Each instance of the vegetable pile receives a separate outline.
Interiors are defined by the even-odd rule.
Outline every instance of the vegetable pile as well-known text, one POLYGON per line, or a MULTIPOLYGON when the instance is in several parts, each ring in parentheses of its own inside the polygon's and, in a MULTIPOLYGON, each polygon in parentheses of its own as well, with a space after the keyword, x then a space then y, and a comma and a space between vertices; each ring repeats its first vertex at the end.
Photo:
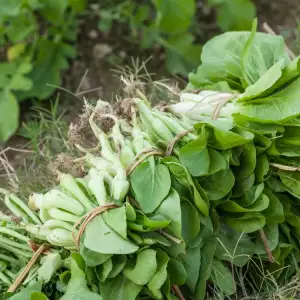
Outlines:
POLYGON ((98 101, 89 118, 89 125, 99 143, 99 148, 88 150, 76 145, 85 155, 73 162, 84 162, 85 177, 76 178, 69 174, 59 173, 59 185, 45 193, 33 193, 26 206, 17 196, 3 190, 4 201, 15 217, 1 215, 0 240, 0 288, 2 292, 19 292, 6 295, 12 299, 127 299, 202 299, 258 291, 265 280, 256 269, 259 264, 279 283, 289 281, 297 272, 300 259, 300 111, 299 99, 300 78, 299 57, 291 61, 286 53, 282 37, 256 33, 255 25, 252 32, 228 32, 209 41, 203 49, 202 63, 195 74, 191 74, 189 86, 180 94, 180 100, 161 109, 152 107, 144 94, 136 89, 136 97, 124 100, 115 110, 108 102, 98 101), (29 260, 34 252, 41 255, 36 261, 29 260), (26 270, 30 273, 20 280, 26 270), (112 122, 98 122, 105 119, 112 122))

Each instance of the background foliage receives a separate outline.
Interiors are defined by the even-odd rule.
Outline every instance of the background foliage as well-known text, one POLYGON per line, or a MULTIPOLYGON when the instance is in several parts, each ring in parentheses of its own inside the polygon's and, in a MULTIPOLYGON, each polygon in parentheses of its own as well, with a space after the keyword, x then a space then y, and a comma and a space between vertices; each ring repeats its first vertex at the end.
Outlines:
MULTIPOLYGON (((48 99, 58 86, 62 84, 62 71, 68 69, 70 60, 76 57, 75 45, 78 25, 78 15, 84 11, 88 14, 87 0, 0 0, 0 45, 3 49, 0 55, 0 142, 8 139, 18 129, 19 117, 19 103, 25 100, 35 99, 39 100, 48 99)), ((128 34, 132 40, 139 41, 141 49, 148 49, 158 45, 165 51, 165 63, 168 71, 185 76, 200 63, 201 45, 199 41, 199 33, 201 29, 198 5, 200 1, 192 0, 185 0, 117 1, 98 0, 100 1, 90 1, 99 5, 99 18, 98 29, 102 32, 113 35, 113 27, 123 25, 128 29, 128 34)), ((244 30, 251 28, 251 22, 255 14, 255 8, 251 0, 208 0, 207 5, 215 9, 217 24, 221 30, 244 30)))

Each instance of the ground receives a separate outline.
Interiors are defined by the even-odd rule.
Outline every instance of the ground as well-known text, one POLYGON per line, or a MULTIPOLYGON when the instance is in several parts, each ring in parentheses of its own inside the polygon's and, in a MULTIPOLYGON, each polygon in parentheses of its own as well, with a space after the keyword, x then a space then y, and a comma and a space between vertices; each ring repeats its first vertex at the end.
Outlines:
MULTIPOLYGON (((112 102, 120 91, 122 84, 120 80, 120 72, 122 72, 122 66, 129 65, 133 66, 132 58, 140 58, 140 62, 148 58, 152 57, 147 64, 147 69, 149 73, 155 73, 154 78, 159 78, 166 77, 166 71, 163 66, 163 56, 159 49, 155 48, 150 52, 143 52, 138 49, 138 44, 135 44, 122 38, 122 26, 114 28, 113 34, 101 34, 97 29, 97 23, 95 15, 92 13, 81 20, 80 29, 78 35, 77 52, 78 54, 77 59, 73 61, 70 70, 64 74, 64 88, 74 93, 78 92, 78 87, 80 86, 79 92, 90 90, 92 91, 84 94, 85 98, 101 98, 112 102)), ((284 35, 289 46, 299 53, 300 49, 299 37, 300 33, 296 34, 297 21, 297 17, 299 10, 299 0, 255 0, 257 5, 258 19, 260 24, 267 22, 276 32, 284 35)), ((67 122, 71 122, 76 118, 82 107, 82 100, 64 91, 60 91, 60 100, 61 106, 65 111, 64 115, 67 122)), ((8 157, 12 167, 16 168, 23 164, 24 158, 27 154, 16 152, 9 152, 8 157)), ((5 146, 17 148, 21 148, 29 141, 17 135, 16 134, 5 146)), ((216 32, 216 27, 213 20, 213 16, 206 12, 203 18, 213 21, 207 26, 207 36, 210 36, 216 32)), ((29 114, 28 103, 22 107, 22 121, 26 120, 29 114)), ((6 181, 0 175, 0 185, 4 185, 6 181)))

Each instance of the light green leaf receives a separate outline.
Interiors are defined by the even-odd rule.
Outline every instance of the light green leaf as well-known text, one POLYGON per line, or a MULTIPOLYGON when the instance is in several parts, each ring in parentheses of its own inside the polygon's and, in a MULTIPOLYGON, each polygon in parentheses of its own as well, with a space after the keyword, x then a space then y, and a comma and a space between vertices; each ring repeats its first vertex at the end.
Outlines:
POLYGON ((41 263, 42 261, 42 264, 38 271, 38 280, 42 280, 40 281, 45 282, 51 281, 50 280, 57 270, 63 266, 63 261, 58 253, 50 253, 42 258, 41 263))
POLYGON ((162 294, 160 290, 163 285, 167 279, 168 273, 167 274, 167 269, 168 263, 170 259, 168 255, 164 251, 160 250, 157 250, 157 269, 155 273, 150 281, 147 285, 150 291, 156 299, 162 299, 162 294))
POLYGON ((111 259, 112 259, 113 268, 112 269, 108 276, 108 278, 113 278, 117 276, 123 269, 124 268, 127 261, 127 259, 126 255, 113 255, 111 259))
POLYGON ((102 214, 103 218, 108 226, 112 228, 118 234, 125 239, 127 238, 127 231, 126 214, 126 210, 125 205, 121 207, 117 208, 107 211, 102 214))
POLYGON ((279 169, 278 174, 283 184, 295 194, 299 196, 300 196, 300 171, 292 172, 280 170, 279 169))
POLYGON ((0 3, 1 10, 0 11, 0 16, 15 16, 19 15, 22 7, 22 2, 18 0, 11 0, 9 1, 5 0, 1 0, 0 3))
POLYGON ((147 249, 142 251, 137 254, 135 262, 130 264, 126 266, 123 272, 124 276, 126 277, 133 282, 138 285, 146 285, 153 277, 157 270, 158 264, 157 266, 156 251, 151 249, 147 249))
POLYGON ((156 212, 162 215, 168 219, 172 221, 171 222, 168 227, 168 228, 176 237, 180 239, 181 237, 181 231, 182 227, 181 222, 181 215, 180 198, 177 192, 172 187, 169 194, 163 201, 157 209, 156 212))
POLYGON ((148 161, 139 165, 133 172, 130 178, 132 189, 137 201, 145 213, 150 213, 154 211, 168 194, 170 190, 171 184, 171 180, 169 172, 167 167, 163 165, 155 165, 148 161))
POLYGON ((186 282, 187 278, 187 273, 185 268, 183 262, 179 261, 179 260, 174 258, 170 258, 170 260, 168 264, 168 274, 170 275, 170 279, 171 283, 179 286, 183 285, 186 282))
POLYGON ((104 254, 97 252, 95 252, 91 250, 86 247, 85 246, 83 242, 81 242, 80 247, 80 253, 86 264, 86 265, 90 267, 94 267, 102 264, 103 263, 113 255, 111 254, 104 254))
POLYGON ((85 277, 85 272, 83 271, 84 267, 84 262, 81 257, 78 253, 73 253, 71 256, 71 278, 68 284, 66 293, 64 295, 61 299, 62 300, 101 300, 102 298, 100 295, 92 292, 88 289, 85 277))
POLYGON ((8 299, 13 300, 31 300, 31 296, 35 293, 40 292, 42 289, 42 282, 37 282, 32 285, 30 285, 14 295, 10 298, 8 299))
POLYGON ((87 226, 85 231, 84 240, 84 245, 92 251, 97 252, 104 254, 126 254, 133 253, 138 250, 138 247, 129 241, 124 239, 108 226, 103 219, 101 215, 93 219, 87 226))
POLYGON ((100 282, 105 282, 108 276, 112 270, 113 266, 111 257, 104 262, 104 263, 99 266, 98 265, 95 269, 95 272, 97 277, 100 282))

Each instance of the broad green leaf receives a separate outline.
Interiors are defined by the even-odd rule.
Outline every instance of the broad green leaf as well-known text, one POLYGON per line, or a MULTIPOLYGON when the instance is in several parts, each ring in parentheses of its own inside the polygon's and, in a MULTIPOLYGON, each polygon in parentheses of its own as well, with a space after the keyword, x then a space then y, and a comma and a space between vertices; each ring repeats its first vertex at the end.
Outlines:
POLYGON ((233 187, 235 182, 235 178, 230 168, 226 169, 228 170, 224 170, 207 177, 205 180, 201 181, 201 185, 207 194, 210 200, 212 200, 212 201, 221 199, 229 193, 233 187))
POLYGON ((42 282, 37 282, 32 285, 30 285, 12 296, 12 297, 8 299, 13 300, 31 300, 31 296, 35 293, 37 292, 41 292, 42 288, 42 282))
POLYGON ((276 93, 262 98, 258 98, 242 105, 239 110, 239 113, 246 116, 258 121, 263 122, 269 121, 270 122, 283 121, 292 117, 300 115, 300 109, 298 105, 297 96, 300 84, 300 77, 285 87, 276 93))
POLYGON ((51 85, 60 86, 61 82, 61 71, 67 69, 69 65, 68 59, 75 57, 75 50, 72 46, 62 42, 58 42, 42 39, 38 43, 37 48, 39 49, 35 63, 34 68, 30 74, 29 73, 29 77, 34 83, 34 88, 25 92, 19 94, 21 99, 30 98, 46 99, 55 91, 56 87, 50 86, 51 85))
POLYGON ((136 299, 138 295, 143 287, 143 286, 136 285, 136 284, 131 281, 121 274, 116 277, 112 279, 104 281, 106 282, 104 283, 100 283, 100 290, 101 294, 105 300, 123 300, 136 299))
POLYGON ((57 270, 63 266, 63 260, 62 260, 60 255, 56 253, 50 253, 42 258, 41 262, 42 264, 38 271, 38 279, 44 282, 48 282, 56 272, 57 270))
POLYGON ((235 167, 232 168, 236 178, 239 180, 246 178, 254 172, 256 165, 256 150, 252 142, 247 144, 245 144, 239 158, 240 164, 239 166, 235 167))
POLYGON ((237 202, 230 200, 225 201, 222 205, 221 203, 221 208, 225 210, 225 211, 232 212, 240 213, 247 212, 260 212, 268 208, 269 204, 269 198, 265 195, 263 194, 259 196, 259 198, 253 204, 247 207, 244 207, 238 204, 237 202))
POLYGON ((267 157, 266 154, 262 154, 257 157, 257 161, 255 171, 255 180, 258 182, 263 182, 266 178, 268 174, 269 170, 269 162, 267 157))
POLYGON ((168 275, 169 273, 171 283, 179 286, 183 285, 186 282, 187 278, 187 273, 184 264, 179 260, 174 258, 170 258, 170 260, 168 264, 168 275))
POLYGON ((135 261, 126 266, 123 272, 124 276, 126 277, 133 282, 138 285, 146 285, 153 277, 156 272, 158 267, 158 263, 156 257, 156 251, 151 249, 145 249, 137 254, 136 259, 135 261))
POLYGON ((78 13, 83 11, 85 9, 87 2, 86 0, 68 0, 68 3, 71 8, 78 13))
POLYGON ((112 228, 118 234, 125 239, 127 238, 127 231, 126 214, 126 210, 125 205, 121 207, 117 208, 107 211, 102 214, 103 218, 108 226, 112 228))
POLYGON ((60 24, 64 19, 64 14, 68 6, 69 2, 68 0, 43 0, 43 8, 41 11, 42 15, 49 21, 55 24, 60 24))
POLYGON ((208 150, 206 146, 206 135, 204 130, 202 132, 198 139, 192 141, 188 143, 180 149, 179 156, 181 162, 186 166, 190 173, 194 176, 200 176, 209 172, 209 167, 210 161, 209 154, 208 150))
POLYGON ((263 228, 265 224, 265 219, 261 213, 257 212, 253 212, 249 213, 245 213, 240 216, 226 216, 224 220, 226 224, 235 230, 239 232, 251 233, 252 232, 259 230, 263 228))
POLYGON ((211 271, 212 261, 215 253, 216 247, 216 240, 217 239, 213 238, 205 244, 203 248, 201 250, 201 264, 199 276, 195 292, 195 299, 199 300, 203 300, 205 298, 206 292, 206 283, 208 279, 209 279, 211 275, 211 271))
POLYGON ((129 241, 123 238, 119 235, 106 224, 101 215, 93 219, 87 226, 85 231, 84 240, 84 245, 89 249, 95 252, 98 252, 104 254, 126 254, 133 253, 138 250, 138 247, 129 241))
MULTIPOLYGON (((196 72, 189 75, 190 86, 196 88, 201 88, 222 81, 226 81, 233 90, 244 91, 243 83, 244 79, 243 67, 242 62, 242 58, 246 44, 250 36, 250 32, 227 32, 212 39, 204 45, 202 52, 201 59, 202 63, 196 72)), ((250 52, 249 51, 248 62, 253 62, 257 68, 255 77, 252 76, 255 82, 272 66, 278 61, 285 58, 286 63, 290 63, 284 48, 284 41, 282 37, 278 36, 273 36, 262 33, 256 33, 253 40, 252 45, 254 51, 250 52)))
POLYGON ((234 197, 240 197, 253 186, 255 181, 255 176, 253 172, 251 175, 243 179, 239 180, 236 181, 232 192, 233 192, 232 195, 234 197))
POLYGON ((244 193, 242 197, 236 201, 239 203, 243 206, 245 207, 252 206, 253 203, 257 201, 257 200, 261 195, 264 189, 264 184, 262 183, 252 187, 244 193))
POLYGON ((198 235, 200 231, 200 218, 199 214, 196 209, 190 202, 182 199, 181 204, 182 232, 182 236, 184 240, 187 244, 191 243, 198 235))
POLYGON ((188 248, 185 255, 181 257, 183 265, 184 265, 186 272, 187 275, 186 284, 190 290, 194 293, 198 281, 201 265, 201 251, 200 247, 196 247, 194 248, 188 248))
POLYGON ((213 282, 219 289, 223 294, 227 295, 231 295, 235 293, 236 291, 236 287, 233 275, 232 274, 229 270, 224 264, 224 263, 215 259, 213 259, 212 264, 211 278, 213 282))
POLYGON ((156 22, 161 32, 169 34, 186 33, 194 17, 196 9, 196 4, 194 0, 152 0, 157 10, 157 18, 156 22))
POLYGON ((157 209, 156 212, 159 213, 171 221, 170 226, 169 224, 168 228, 176 237, 180 239, 181 237, 182 226, 181 223, 181 215, 180 198, 177 192, 172 188, 171 187, 169 195, 163 200, 163 201, 157 209))
POLYGON ((264 210, 262 214, 264 215, 266 222, 266 224, 274 224, 283 223, 285 219, 283 208, 283 207, 280 201, 269 189, 265 189, 264 192, 268 197, 270 199, 268 208, 264 210))
POLYGON ((132 189, 137 201, 145 213, 150 213, 154 211, 168 194, 170 190, 171 184, 171 180, 169 172, 167 167, 161 164, 155 165, 148 161, 139 165, 133 172, 130 178, 132 189))
POLYGON ((120 274, 125 266, 127 259, 126 255, 113 255, 111 259, 112 259, 113 268, 112 269, 108 276, 108 278, 113 278, 120 274))
POLYGON ((255 7, 251 0, 219 0, 221 1, 210 0, 211 5, 217 5, 216 10, 217 8, 217 23, 223 31, 243 30, 247 30, 251 29, 252 21, 256 14, 255 7))
POLYGON ((278 174, 283 184, 295 194, 299 196, 300 196, 300 173, 299 171, 293 172, 280 170, 279 169, 278 174))
POLYGON ((111 254, 105 254, 97 252, 95 252, 91 250, 86 247, 85 246, 83 242, 81 242, 80 247, 80 253, 85 262, 87 266, 92 267, 99 265, 100 265, 103 263, 113 255, 111 254))
POLYGON ((150 291, 156 299, 162 299, 162 294, 160 290, 163 285, 167 279, 168 273, 167 274, 167 269, 168 263, 170 259, 168 255, 164 251, 160 250, 157 250, 157 269, 155 273, 150 281, 147 285, 150 291))
POLYGON ((218 259, 228 261, 237 266, 241 267, 248 263, 250 259, 254 253, 254 246, 255 246, 252 242, 250 238, 247 234, 234 231, 230 229, 225 226, 223 226, 221 231, 217 235, 217 240, 216 251, 215 255, 218 259))
POLYGON ((113 266, 111 257, 104 262, 104 263, 99 266, 98 265, 95 269, 95 272, 97 277, 100 282, 105 282, 108 277, 108 276, 112 270, 113 266))
MULTIPOLYGON (((278 246, 279 238, 279 232, 278 225, 276 224, 272 225, 266 225, 263 229, 264 232, 266 236, 270 250, 272 251, 278 246)), ((260 237, 259 233, 255 241, 255 253, 259 255, 266 254, 266 249, 262 240, 260 237)))
POLYGON ((64 295, 61 299, 62 300, 101 300, 102 298, 100 295, 92 292, 88 289, 85 277, 85 273, 82 267, 84 267, 84 263, 81 257, 78 253, 73 253, 71 256, 71 278, 68 284, 66 293, 64 295))
POLYGON ((6 16, 18 16, 20 13, 22 6, 22 2, 18 0, 11 0, 9 1, 5 0, 1 0, 0 3, 1 10, 0 11, 0 15, 1 17, 6 16))
POLYGON ((1 90, 3 91, 0 91, 0 142, 6 141, 13 133, 17 130, 19 121, 19 108, 16 97, 10 92, 6 91, 1 90))

